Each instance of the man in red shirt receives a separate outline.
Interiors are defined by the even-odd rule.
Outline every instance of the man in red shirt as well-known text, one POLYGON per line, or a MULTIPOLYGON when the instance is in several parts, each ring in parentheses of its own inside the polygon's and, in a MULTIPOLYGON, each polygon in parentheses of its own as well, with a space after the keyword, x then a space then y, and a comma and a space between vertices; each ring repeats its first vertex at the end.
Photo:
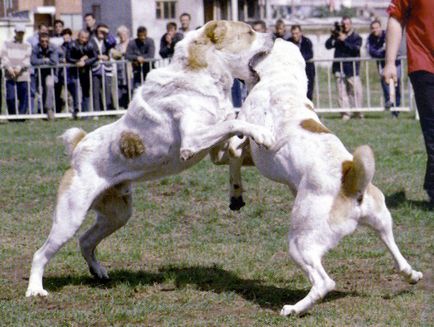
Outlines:
POLYGON ((413 86, 417 108, 419 113, 421 126, 425 142, 428 158, 424 184, 424 188, 429 195, 431 208, 434 207, 434 0, 392 0, 388 8, 389 17, 386 38, 386 63, 384 71, 384 77, 387 83, 392 79, 397 82, 397 73, 395 61, 401 41, 403 28, 406 27, 408 64, 408 70, 410 79, 413 86))

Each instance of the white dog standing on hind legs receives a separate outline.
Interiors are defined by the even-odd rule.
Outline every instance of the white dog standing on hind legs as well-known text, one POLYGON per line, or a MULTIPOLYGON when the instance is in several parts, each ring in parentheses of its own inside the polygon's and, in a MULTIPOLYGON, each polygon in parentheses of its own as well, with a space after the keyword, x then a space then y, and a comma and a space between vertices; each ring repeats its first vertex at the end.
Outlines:
POLYGON ((174 58, 169 66, 151 71, 144 85, 137 90, 127 112, 116 122, 99 128, 88 134, 77 128, 67 130, 62 136, 71 160, 71 167, 64 175, 59 187, 51 231, 44 245, 34 254, 28 288, 25 296, 47 296, 47 291, 43 289, 42 279, 46 265, 57 252, 79 229, 89 208, 98 212, 95 224, 79 238, 81 250, 92 274, 101 279, 108 278, 107 271, 95 258, 95 247, 106 237, 127 223, 132 211, 132 193, 131 182, 139 180, 149 180, 181 172, 204 158, 211 148, 237 134, 247 135, 263 146, 268 147, 275 143, 272 134, 263 127, 233 119, 234 113, 230 98, 230 92, 234 77, 250 83, 256 82, 256 76, 250 69, 250 62, 258 55, 271 49, 272 41, 269 35, 254 32, 248 25, 240 22, 214 21, 208 23, 200 29, 189 33, 176 47, 174 58))
MULTIPOLYGON (((278 39, 269 55, 253 68, 258 73, 260 80, 252 89, 241 110, 238 118, 271 129, 277 140, 275 145, 270 149, 261 148, 250 142, 251 157, 261 174, 275 181, 288 185, 295 196, 291 217, 289 237, 289 255, 307 276, 312 285, 310 292, 301 300, 293 305, 284 305, 281 311, 281 315, 302 314, 308 310, 328 293, 335 288, 335 282, 328 276, 321 261, 325 253, 336 246, 343 237, 352 233, 359 223, 369 226, 375 230, 392 255, 397 269, 411 283, 417 283, 422 277, 422 273, 412 269, 400 252, 394 240, 392 229, 392 217, 385 204, 385 199, 381 191, 371 183, 376 168, 373 153, 369 146, 359 146, 352 155, 347 151, 339 139, 322 124, 313 110, 313 104, 306 98, 307 82, 303 58, 295 45, 278 39)), ((231 162, 231 205, 233 197, 241 199, 242 187, 240 169, 244 154, 245 141, 234 137, 230 140, 229 153, 232 157, 231 162)))

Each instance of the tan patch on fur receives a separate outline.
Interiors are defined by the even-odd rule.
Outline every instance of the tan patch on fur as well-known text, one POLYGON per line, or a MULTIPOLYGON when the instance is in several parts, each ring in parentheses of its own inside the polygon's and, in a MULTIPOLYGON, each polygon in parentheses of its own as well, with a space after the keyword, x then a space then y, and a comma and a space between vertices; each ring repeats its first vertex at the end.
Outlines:
POLYGON ((371 184, 368 185, 367 192, 372 198, 374 203, 375 203, 375 208, 373 209, 377 212, 379 212, 382 210, 384 201, 384 196, 382 192, 376 186, 371 183, 371 184))
POLYGON ((342 164, 342 180, 341 178, 342 186, 342 192, 347 196, 354 196, 357 192, 357 186, 354 165, 353 161, 344 161, 342 164))
POLYGON ((248 48, 255 38, 255 34, 251 32, 250 27, 246 24, 238 22, 216 21, 211 21, 206 24, 203 34, 189 45, 187 67, 193 70, 196 70, 208 67, 206 52, 212 45, 218 50, 224 49, 230 52, 238 52, 248 48))
POLYGON ((309 131, 313 133, 331 133, 331 131, 323 125, 313 119, 304 119, 300 124, 300 126, 304 129, 309 131))
POLYGON ((204 37, 197 39, 189 45, 188 53, 188 58, 187 67, 193 70, 198 70, 204 68, 208 66, 205 53, 210 46, 210 43, 208 39, 204 37))
POLYGON ((123 132, 120 139, 119 144, 120 150, 123 155, 127 158, 129 159, 137 157, 144 153, 145 149, 144 145, 139 135, 135 133, 131 132, 123 132))
POLYGON ((64 173, 58 189, 58 198, 71 186, 73 177, 75 176, 75 171, 71 168, 64 173))
POLYGON ((354 205, 354 203, 353 199, 348 197, 344 195, 342 191, 337 195, 337 196, 334 201, 331 209, 329 222, 333 224, 339 224, 345 221, 349 216, 350 215, 354 205))
POLYGON ((87 134, 85 131, 81 130, 80 132, 76 134, 76 135, 71 141, 70 145, 71 153, 75 148, 87 134))

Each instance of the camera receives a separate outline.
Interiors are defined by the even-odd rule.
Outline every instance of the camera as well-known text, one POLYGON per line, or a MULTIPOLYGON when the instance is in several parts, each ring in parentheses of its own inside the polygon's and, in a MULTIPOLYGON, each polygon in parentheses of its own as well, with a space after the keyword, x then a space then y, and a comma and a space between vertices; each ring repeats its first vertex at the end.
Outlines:
POLYGON ((343 25, 340 23, 336 21, 334 24, 334 28, 331 31, 332 36, 335 38, 339 37, 339 35, 342 31, 343 33, 343 25))

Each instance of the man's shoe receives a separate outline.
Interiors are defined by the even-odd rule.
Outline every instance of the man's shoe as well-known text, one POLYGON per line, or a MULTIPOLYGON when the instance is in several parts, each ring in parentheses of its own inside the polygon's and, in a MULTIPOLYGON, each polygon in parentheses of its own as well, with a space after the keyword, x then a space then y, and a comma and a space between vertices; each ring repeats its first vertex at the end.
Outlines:
POLYGON ((346 121, 350 120, 351 116, 348 114, 343 114, 342 116, 342 120, 345 121, 346 121))

